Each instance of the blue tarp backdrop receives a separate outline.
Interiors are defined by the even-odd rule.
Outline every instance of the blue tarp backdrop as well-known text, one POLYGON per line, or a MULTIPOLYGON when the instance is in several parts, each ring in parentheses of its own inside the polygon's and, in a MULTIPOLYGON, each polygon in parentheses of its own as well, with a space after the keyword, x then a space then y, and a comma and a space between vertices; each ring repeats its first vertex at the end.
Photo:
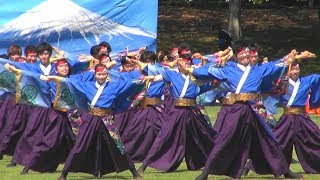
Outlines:
POLYGON ((28 0, 28 1, 14 0, 1 2, 0 11, 0 54, 4 54, 10 45, 15 44, 24 47, 31 44, 36 45, 44 41, 48 42, 62 50, 75 55, 84 54, 89 54, 91 46, 98 44, 103 41, 107 41, 112 45, 112 55, 122 52, 128 47, 129 51, 137 50, 139 47, 146 46, 150 50, 156 50, 157 28, 158 0, 59 0, 28 0))

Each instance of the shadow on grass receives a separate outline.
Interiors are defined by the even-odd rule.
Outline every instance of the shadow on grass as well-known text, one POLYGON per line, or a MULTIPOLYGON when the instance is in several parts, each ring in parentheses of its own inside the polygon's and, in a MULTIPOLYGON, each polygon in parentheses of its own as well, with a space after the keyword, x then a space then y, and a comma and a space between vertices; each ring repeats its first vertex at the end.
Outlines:
POLYGON ((250 176, 246 177, 242 177, 242 179, 286 179, 282 176, 277 178, 273 177, 257 176, 259 175, 251 177, 250 176))
POLYGON ((187 169, 178 169, 172 172, 170 172, 158 171, 152 172, 152 174, 161 174, 159 173, 164 174, 176 173, 183 172, 193 172, 187 169))
POLYGON ((103 179, 120 179, 118 180, 123 179, 132 179, 132 177, 129 178, 124 176, 114 175, 111 176, 105 175, 101 177, 96 177, 88 175, 89 176, 83 176, 71 177, 67 177, 67 179, 72 180, 77 180, 82 179, 80 180, 87 179, 100 179, 98 180, 103 179))

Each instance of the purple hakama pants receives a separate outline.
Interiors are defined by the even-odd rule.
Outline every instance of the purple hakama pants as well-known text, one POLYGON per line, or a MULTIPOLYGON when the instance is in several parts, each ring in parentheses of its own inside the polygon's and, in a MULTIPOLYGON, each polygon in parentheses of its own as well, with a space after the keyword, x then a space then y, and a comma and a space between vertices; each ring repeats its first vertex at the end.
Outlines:
POLYGON ((128 133, 125 135, 121 136, 121 140, 122 140, 127 151, 131 157, 134 162, 141 162, 145 159, 157 135, 165 121, 163 112, 163 108, 156 106, 147 106, 147 107, 136 112, 132 119, 128 133))
POLYGON ((30 113, 27 126, 24 132, 18 142, 16 148, 13 158, 13 162, 20 164, 32 170, 40 172, 51 172, 56 170, 59 164, 65 161, 73 145, 74 141, 74 136, 66 113, 49 108, 39 107, 33 107, 30 113))
POLYGON ((134 165, 131 160, 128 156, 120 140, 119 133, 116 127, 113 122, 113 117, 111 116, 102 117, 96 116, 86 113, 82 113, 81 118, 83 122, 80 127, 76 142, 67 159, 65 165, 63 169, 63 173, 72 172, 82 172, 91 174, 99 177, 105 174, 115 172, 119 172, 127 170, 131 168, 130 164, 134 165))
POLYGON ((0 154, 4 154, 12 156, 14 152, 17 143, 22 134, 26 127, 29 112, 30 106, 21 104, 16 104, 14 95, 10 94, 8 94, 5 99, 2 103, 0 110, 0 154))
POLYGON ((220 124, 218 129, 220 130, 219 134, 214 142, 215 146, 214 146, 206 163, 204 171, 219 175, 224 175, 236 178, 240 178, 243 169, 249 157, 252 161, 253 167, 258 174, 273 174, 277 177, 285 173, 289 170, 284 156, 278 143, 268 135, 263 127, 257 118, 257 115, 248 103, 238 102, 233 105, 229 106, 224 105, 218 115, 218 119, 220 118, 220 124))
POLYGON ((161 128, 147 156, 143 162, 145 165, 168 172, 176 170, 182 162, 183 158, 185 158, 188 170, 196 170, 202 168, 205 164, 206 161, 213 146, 214 138, 217 133, 208 125, 204 117, 201 113, 200 110, 195 107, 175 107, 173 106, 165 117, 167 119, 165 124, 161 128))
POLYGON ((290 165, 292 157, 293 146, 295 147, 297 156, 302 167, 305 172, 310 173, 320 173, 320 131, 319 126, 312 121, 309 116, 302 115, 287 115, 285 114, 280 117, 280 119, 274 129, 274 133, 282 149, 287 161, 288 166, 290 165))

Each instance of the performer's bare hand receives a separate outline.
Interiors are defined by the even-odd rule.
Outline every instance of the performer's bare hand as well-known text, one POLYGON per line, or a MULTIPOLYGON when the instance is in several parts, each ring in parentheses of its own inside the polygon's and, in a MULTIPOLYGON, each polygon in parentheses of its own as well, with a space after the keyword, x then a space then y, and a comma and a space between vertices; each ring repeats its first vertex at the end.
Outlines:
POLYGON ((11 65, 8 63, 7 62, 4 66, 8 71, 12 72, 16 72, 19 70, 17 68, 12 65, 11 65))
POLYGON ((145 47, 140 47, 138 50, 138 54, 141 54, 145 49, 146 51, 146 47, 144 46, 145 47))
POLYGON ((115 60, 113 60, 109 62, 108 61, 106 65, 107 69, 109 69, 115 66, 117 63, 115 60))
POLYGON ((50 79, 46 76, 44 75, 40 75, 40 80, 42 80, 48 82, 50 79))
POLYGON ((159 81, 163 79, 162 75, 157 75, 154 77, 154 81, 159 81))

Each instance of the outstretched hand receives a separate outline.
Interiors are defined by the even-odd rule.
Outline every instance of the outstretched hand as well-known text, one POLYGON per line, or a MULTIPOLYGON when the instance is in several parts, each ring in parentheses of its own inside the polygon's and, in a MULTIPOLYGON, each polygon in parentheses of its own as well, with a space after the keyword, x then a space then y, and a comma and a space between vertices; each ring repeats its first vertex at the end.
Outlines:
POLYGON ((233 53, 232 49, 230 49, 227 54, 223 55, 224 56, 218 57, 216 58, 215 63, 219 65, 217 66, 224 67, 227 61, 232 58, 234 54, 233 53))
POLYGON ((308 51, 302 51, 304 52, 300 52, 300 53, 295 55, 295 58, 299 60, 301 59, 314 58, 316 57, 316 55, 308 51))
POLYGON ((40 76, 40 80, 47 82, 50 80, 48 77, 49 76, 41 75, 40 76))
POLYGON ((213 54, 216 58, 225 56, 225 55, 229 54, 229 52, 233 50, 231 49, 233 48, 229 47, 223 51, 220 51, 213 54))
POLYGON ((295 59, 296 54, 297 56, 297 52, 295 49, 291 51, 287 56, 287 58, 289 62, 293 62, 295 59))
POLYGON ((154 81, 159 81, 163 79, 162 75, 157 75, 154 77, 154 81))
POLYGON ((56 81, 57 79, 57 77, 55 76, 50 76, 40 75, 40 79, 46 82, 52 81, 56 81))
POLYGON ((110 69, 116 65, 118 63, 114 60, 113 60, 109 62, 108 61, 106 65, 107 69, 110 69))
POLYGON ((7 62, 4 66, 8 71, 12 72, 16 72, 19 70, 17 68, 12 65, 11 65, 8 63, 7 62))

